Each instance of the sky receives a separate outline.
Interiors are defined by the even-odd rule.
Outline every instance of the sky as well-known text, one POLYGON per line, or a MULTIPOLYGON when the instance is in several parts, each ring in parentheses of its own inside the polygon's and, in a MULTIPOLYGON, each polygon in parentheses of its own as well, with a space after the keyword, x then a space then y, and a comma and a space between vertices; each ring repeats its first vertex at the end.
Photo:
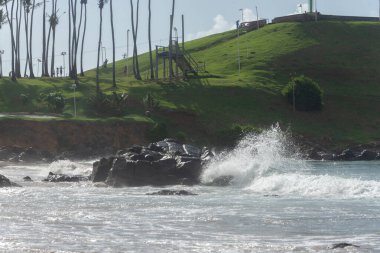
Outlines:
MULTIPOLYGON (((185 40, 187 41, 233 29, 236 21, 242 19, 240 8, 244 10, 243 15, 244 21, 256 20, 256 5, 259 18, 271 20, 276 17, 302 12, 308 9, 307 0, 176 0, 176 10, 174 26, 178 28, 181 37, 181 14, 185 15, 185 40)), ((316 0, 316 6, 319 12, 326 14, 363 16, 379 16, 379 0, 316 0)), ((152 45, 167 45, 169 38, 169 21, 172 0, 152 0, 152 45)), ((116 40, 116 59, 122 59, 127 50, 127 30, 131 28, 130 4, 128 0, 113 0, 116 40)), ((88 0, 88 24, 85 48, 85 69, 90 69, 96 67, 97 45, 99 34, 99 11, 96 0, 88 0)), ((63 58, 60 53, 68 50, 68 32, 67 1, 58 0, 59 12, 61 16, 57 27, 56 58, 56 66, 63 66, 63 58)), ((146 52, 148 48, 148 0, 140 0, 140 16, 138 38, 138 47, 139 53, 146 52)), ((42 32, 43 12, 41 7, 35 11, 34 36, 33 42, 34 46, 33 53, 36 73, 38 68, 37 59, 41 57, 42 47, 42 32)), ((0 31, 0 50, 4 50, 3 61, 3 74, 10 72, 11 46, 9 26, 5 24, 0 31)), ((103 38, 102 43, 106 50, 106 58, 111 59, 112 47, 109 10, 109 6, 107 3, 104 9, 103 38)), ((132 39, 130 39, 129 56, 132 52, 132 39)), ((25 46, 22 49, 22 55, 27 54, 23 51, 25 46)))

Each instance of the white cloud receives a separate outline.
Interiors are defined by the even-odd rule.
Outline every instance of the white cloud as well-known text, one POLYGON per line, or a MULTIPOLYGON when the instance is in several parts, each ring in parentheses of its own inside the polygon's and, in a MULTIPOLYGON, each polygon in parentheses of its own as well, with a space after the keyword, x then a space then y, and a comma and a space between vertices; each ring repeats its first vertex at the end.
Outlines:
POLYGON ((254 15, 254 11, 251 9, 246 8, 246 9, 243 10, 244 20, 244 22, 255 21, 257 20, 257 17, 255 13, 254 15))
POLYGON ((188 36, 188 40, 192 40, 207 36, 213 34, 219 33, 234 29, 235 27, 235 25, 229 22, 225 19, 223 15, 219 14, 213 19, 213 21, 214 23, 212 28, 206 31, 202 31, 198 32, 195 34, 189 34, 188 36))

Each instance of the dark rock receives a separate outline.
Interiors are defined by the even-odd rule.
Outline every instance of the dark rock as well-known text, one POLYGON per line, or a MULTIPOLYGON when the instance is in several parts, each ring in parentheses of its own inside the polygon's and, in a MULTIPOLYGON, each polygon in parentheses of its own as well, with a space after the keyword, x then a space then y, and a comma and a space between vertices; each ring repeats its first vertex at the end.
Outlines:
POLYGON ((172 138, 167 138, 163 140, 165 141, 163 142, 174 143, 181 143, 177 140, 172 138))
POLYGON ((367 150, 363 150, 359 156, 358 155, 357 160, 368 161, 376 160, 376 159, 378 155, 378 153, 373 151, 367 150))
POLYGON ((21 186, 17 184, 12 182, 6 177, 2 175, 0 175, 0 188, 7 187, 21 187, 21 186))
POLYGON ((321 160, 326 161, 331 161, 336 159, 336 156, 334 154, 328 153, 321 153, 321 160))
POLYGON ((210 183, 205 184, 208 186, 214 186, 223 187, 230 186, 233 179, 233 176, 223 176, 219 177, 215 179, 210 183))
POLYGON ((156 145, 158 144, 152 143, 148 146, 148 149, 153 151, 160 152, 164 152, 164 148, 161 146, 156 145))
POLYGON ((350 149, 345 149, 347 150, 344 150, 341 154, 336 156, 335 159, 335 160, 342 161, 350 161, 355 160, 355 156, 354 152, 350 149))
POLYGON ((202 172, 202 165, 203 161, 201 157, 205 159, 210 159, 213 155, 210 151, 200 149, 192 145, 182 144, 175 140, 170 139, 150 144, 146 147, 134 146, 122 155, 115 158, 111 166, 104 159, 94 164, 92 180, 95 182, 105 182, 109 185, 114 187, 131 186, 143 186, 150 185, 154 186, 175 185, 181 184, 188 185, 198 184, 200 181, 200 176, 202 172), (99 172, 101 167, 102 175, 98 181, 94 181, 94 179, 99 172))
POLYGON ((170 196, 196 196, 197 194, 192 193, 188 191, 182 190, 163 190, 156 192, 152 193, 148 193, 145 195, 153 195, 170 196))
POLYGON ((114 157, 109 157, 111 158, 103 158, 99 161, 95 162, 93 165, 93 171, 91 177, 92 182, 104 182, 107 178, 110 170, 111 170, 113 163, 115 159, 114 157))
POLYGON ((128 151, 126 152, 131 152, 133 153, 140 154, 143 148, 143 147, 135 145, 130 148, 126 150, 128 151))
POLYGON ((32 181, 31 177, 27 176, 22 179, 26 182, 32 182, 33 180, 32 181))
POLYGON ((323 156, 322 158, 323 153, 321 152, 315 151, 317 150, 313 150, 309 153, 308 158, 311 160, 315 160, 320 161, 318 160, 323 160, 323 156))
POLYGON ((61 182, 75 182, 88 181, 90 178, 86 176, 78 175, 71 176, 62 174, 55 174, 51 172, 50 172, 47 178, 42 181, 47 182, 52 182, 56 183, 61 182))
POLYGON ((347 247, 351 247, 360 248, 360 246, 355 245, 348 243, 336 243, 338 244, 334 244, 331 248, 332 249, 342 249, 347 247))

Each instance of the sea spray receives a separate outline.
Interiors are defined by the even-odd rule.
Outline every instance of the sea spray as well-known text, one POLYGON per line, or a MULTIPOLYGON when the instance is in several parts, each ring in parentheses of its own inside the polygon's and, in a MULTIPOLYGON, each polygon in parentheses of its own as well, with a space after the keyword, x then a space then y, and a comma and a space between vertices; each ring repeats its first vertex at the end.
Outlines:
POLYGON ((234 150, 220 153, 206 168, 202 176, 202 183, 209 183, 220 177, 229 176, 233 177, 232 184, 238 186, 248 186, 255 179, 274 173, 283 173, 291 171, 296 171, 307 168, 307 164, 302 159, 299 151, 296 145, 291 140, 289 131, 282 131, 278 124, 259 134, 249 134, 240 141, 234 150))
POLYGON ((300 197, 309 196, 307 197, 352 198, 376 198, 380 197, 380 182, 376 181, 364 180, 357 178, 347 178, 336 175, 320 175, 317 168, 313 164, 302 159, 302 155, 297 147, 293 142, 289 131, 282 131, 278 125, 276 125, 260 134, 250 134, 244 137, 232 151, 220 153, 209 163, 201 177, 203 183, 208 184, 220 178, 227 177, 232 177, 231 186, 235 187, 239 187, 247 191, 263 195, 274 195, 300 197))

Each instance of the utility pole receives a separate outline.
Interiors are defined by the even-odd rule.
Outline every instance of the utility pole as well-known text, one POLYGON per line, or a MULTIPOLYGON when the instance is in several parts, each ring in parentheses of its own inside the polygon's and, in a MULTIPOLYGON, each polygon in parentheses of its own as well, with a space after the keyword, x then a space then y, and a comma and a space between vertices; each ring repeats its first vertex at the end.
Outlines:
POLYGON ((62 58, 63 56, 63 61, 64 75, 66 78, 66 68, 65 61, 65 57, 67 53, 65 52, 61 52, 62 58))
POLYGON ((129 39, 130 29, 128 29, 127 32, 127 58, 126 62, 127 66, 126 70, 126 74, 128 77, 128 73, 129 69, 128 67, 129 55, 129 39))
POLYGON ((0 78, 4 77, 3 76, 2 63, 2 55, 4 54, 4 50, 0 50, 0 78))
POLYGON ((238 75, 240 76, 241 69, 240 54, 240 45, 239 41, 240 37, 240 27, 239 20, 236 22, 237 26, 237 41, 238 57, 238 75))
POLYGON ((244 22, 244 10, 243 9, 239 9, 240 12, 241 10, 241 23, 244 22))
POLYGON ((256 5, 256 9, 257 23, 257 29, 261 28, 260 27, 259 22, 259 20, 258 8, 256 5))

